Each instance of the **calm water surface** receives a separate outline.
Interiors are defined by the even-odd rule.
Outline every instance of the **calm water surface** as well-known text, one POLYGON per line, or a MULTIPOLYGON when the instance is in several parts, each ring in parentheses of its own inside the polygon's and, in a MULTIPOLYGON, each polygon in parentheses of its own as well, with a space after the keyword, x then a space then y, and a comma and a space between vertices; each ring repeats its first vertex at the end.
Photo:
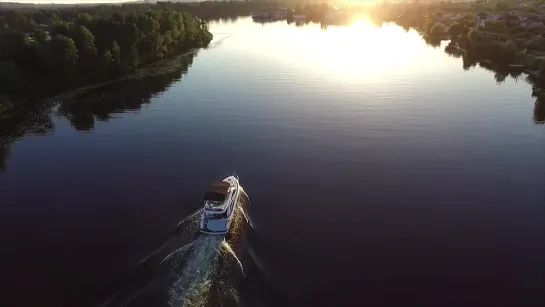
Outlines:
MULTIPOLYGON (((532 87, 523 76, 505 78, 478 66, 464 70, 462 61, 426 44, 417 34, 392 25, 378 28, 360 20, 350 27, 320 29, 320 25, 257 24, 246 18, 234 22, 210 24, 215 37, 210 47, 184 59, 181 70, 111 86, 19 116, 0 126, 1 151, 0 194, 0 273, 7 306, 85 306, 105 297, 109 291, 123 286, 118 277, 136 266, 142 259, 160 247, 179 222, 197 210, 207 185, 226 170, 237 170, 253 204, 247 210, 253 223, 237 252, 247 274, 230 283, 244 306, 461 306, 541 306, 544 302, 545 264, 545 104, 532 97, 532 87)), ((130 301, 130 306, 165 306, 159 282, 130 301)))

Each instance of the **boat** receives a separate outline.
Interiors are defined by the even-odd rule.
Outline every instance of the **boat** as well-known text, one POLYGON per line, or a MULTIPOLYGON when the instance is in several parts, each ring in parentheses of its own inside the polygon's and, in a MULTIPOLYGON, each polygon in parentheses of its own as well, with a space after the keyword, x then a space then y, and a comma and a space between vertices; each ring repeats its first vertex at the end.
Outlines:
POLYGON ((230 225, 235 212, 241 191, 238 177, 235 173, 231 173, 223 179, 213 182, 204 196, 204 207, 201 216, 200 226, 199 229, 201 233, 216 235, 226 234, 229 230, 230 225))

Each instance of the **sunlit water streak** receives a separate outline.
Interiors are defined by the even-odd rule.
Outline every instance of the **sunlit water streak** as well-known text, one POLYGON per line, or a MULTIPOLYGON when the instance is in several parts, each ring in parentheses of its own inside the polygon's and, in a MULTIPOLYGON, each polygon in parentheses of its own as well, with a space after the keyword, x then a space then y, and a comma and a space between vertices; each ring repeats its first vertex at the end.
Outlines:
POLYGON ((250 219, 249 218, 246 214, 244 210, 241 206, 238 206, 238 208, 246 221, 250 226, 251 227, 253 228, 253 226, 250 219))
POLYGON ((241 262, 238 258, 235 253, 232 249, 230 245, 224 240, 223 242, 222 240, 220 247, 236 260, 236 261, 238 264, 243 275, 245 275, 243 266, 241 262))

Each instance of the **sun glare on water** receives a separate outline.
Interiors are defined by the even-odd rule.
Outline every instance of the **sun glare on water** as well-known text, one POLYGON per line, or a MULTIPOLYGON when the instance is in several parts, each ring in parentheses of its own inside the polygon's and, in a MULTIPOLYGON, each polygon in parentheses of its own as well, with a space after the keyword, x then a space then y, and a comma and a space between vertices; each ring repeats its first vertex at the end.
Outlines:
POLYGON ((356 78, 370 78, 378 80, 393 70, 401 70, 412 69, 415 61, 424 60, 418 50, 424 45, 418 40, 411 39, 411 35, 418 35, 414 33, 407 34, 402 28, 392 25, 375 26, 368 18, 361 18, 354 21, 353 25, 329 27, 325 30, 306 37, 302 52, 308 61, 312 61, 312 65, 318 69, 334 75, 339 78, 349 80, 356 78))
POLYGON ((418 33, 413 31, 407 32, 400 27, 392 24, 376 25, 365 16, 361 16, 348 25, 330 26, 323 28, 320 24, 312 23, 300 26, 293 24, 288 24, 284 21, 263 24, 255 23, 250 19, 231 25, 222 24, 222 30, 232 27, 233 36, 228 44, 234 53, 253 58, 255 64, 264 69, 268 66, 274 69, 281 67, 298 67, 300 75, 308 72, 309 78, 316 74, 329 77, 335 82, 351 83, 361 81, 376 83, 387 82, 386 77, 393 73, 415 73, 422 69, 426 64, 428 57, 438 56, 419 37, 418 33))
MULTIPOLYGON (((336 84, 353 84, 357 83, 374 84, 383 84, 402 76, 434 72, 437 61, 445 61, 444 55, 426 44, 414 29, 408 32, 394 24, 375 25, 367 16, 359 16, 351 24, 325 27, 315 23, 300 25, 283 21, 264 23, 253 22, 251 18, 244 19, 234 23, 220 23, 212 24, 211 31, 219 36, 229 34, 229 39, 225 41, 222 48, 229 50, 234 56, 240 57, 240 62, 269 74, 263 75, 271 77, 278 71, 290 71, 296 74, 293 78, 307 78, 309 82, 327 79, 336 84)), ((217 58, 219 65, 225 60, 217 58)), ((454 63, 455 67, 459 67, 459 63, 454 63)))

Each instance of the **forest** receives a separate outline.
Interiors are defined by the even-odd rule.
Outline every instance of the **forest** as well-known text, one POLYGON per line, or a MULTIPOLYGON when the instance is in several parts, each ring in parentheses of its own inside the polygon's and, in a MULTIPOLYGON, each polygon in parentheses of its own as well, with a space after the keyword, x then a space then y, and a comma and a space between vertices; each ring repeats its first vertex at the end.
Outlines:
POLYGON ((138 5, 108 6, 104 5, 92 7, 75 7, 59 9, 34 9, 0 10, 0 114, 16 106, 28 101, 85 85, 119 78, 146 64, 165 57, 181 53, 193 48, 204 47, 212 40, 212 35, 208 30, 207 22, 186 12, 176 5, 158 5, 154 6, 138 5))

